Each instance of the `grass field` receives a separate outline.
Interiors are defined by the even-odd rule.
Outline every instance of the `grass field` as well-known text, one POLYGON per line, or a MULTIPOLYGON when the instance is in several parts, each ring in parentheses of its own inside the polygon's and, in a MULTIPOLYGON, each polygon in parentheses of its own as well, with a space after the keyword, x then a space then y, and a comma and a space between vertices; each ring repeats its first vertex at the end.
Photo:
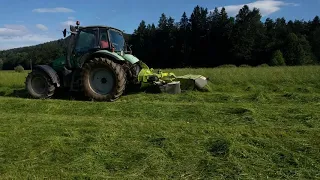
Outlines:
POLYGON ((13 91, 23 88, 26 73, 0 72, 0 179, 106 179, 110 178, 121 179, 287 179, 320 179, 320 66, 300 67, 223 68, 207 69, 178 69, 170 70, 179 75, 190 73, 210 76, 212 92, 188 92, 178 95, 141 93, 123 96, 119 101, 111 103, 72 101, 60 99, 44 100, 34 100, 11 96, 13 91))

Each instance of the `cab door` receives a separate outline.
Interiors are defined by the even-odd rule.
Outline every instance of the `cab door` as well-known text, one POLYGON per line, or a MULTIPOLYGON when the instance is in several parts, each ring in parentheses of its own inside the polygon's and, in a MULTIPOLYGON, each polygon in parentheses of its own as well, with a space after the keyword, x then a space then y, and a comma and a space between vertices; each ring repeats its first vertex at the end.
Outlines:
POLYGON ((74 46, 72 55, 70 59, 71 61, 72 67, 76 68, 80 68, 81 66, 82 59, 88 55, 89 54, 95 51, 100 48, 99 45, 99 29, 97 28, 84 28, 86 29, 81 29, 78 33, 75 39, 76 42, 74 46))

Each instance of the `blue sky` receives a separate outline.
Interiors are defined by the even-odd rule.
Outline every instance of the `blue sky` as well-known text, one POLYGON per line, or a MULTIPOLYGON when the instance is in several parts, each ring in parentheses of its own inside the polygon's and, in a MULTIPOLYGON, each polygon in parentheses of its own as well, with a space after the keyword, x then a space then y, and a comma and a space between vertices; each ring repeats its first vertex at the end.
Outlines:
POLYGON ((216 7, 226 7, 227 11, 230 15, 235 15, 242 6, 246 3, 251 8, 256 7, 260 9, 264 18, 268 17, 272 18, 283 17, 287 19, 300 19, 309 20, 320 14, 320 0, 160 0, 137 0, 133 1, 127 0, 116 0, 112 1, 102 0, 93 0, 89 1, 79 0, 55 0, 49 1, 31 0, 27 1, 17 0, 0 0, 0 50, 32 45, 62 38, 62 29, 72 24, 77 20, 81 21, 81 25, 89 25, 102 24, 117 27, 131 34, 141 21, 144 20, 148 23, 157 23, 162 12, 168 16, 172 16, 178 22, 184 10, 189 16, 195 6, 199 5, 210 10, 216 7))

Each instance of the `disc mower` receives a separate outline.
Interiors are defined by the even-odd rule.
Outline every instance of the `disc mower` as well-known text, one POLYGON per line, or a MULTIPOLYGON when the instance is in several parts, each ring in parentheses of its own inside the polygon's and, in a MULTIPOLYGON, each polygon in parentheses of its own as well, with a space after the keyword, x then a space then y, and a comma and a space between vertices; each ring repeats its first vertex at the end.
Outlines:
POLYGON ((90 99, 97 101, 115 101, 121 97, 125 92, 132 91, 152 90, 156 92, 175 93, 179 93, 184 90, 193 89, 204 90, 207 86, 208 81, 204 76, 198 75, 193 75, 177 76, 173 73, 164 72, 158 71, 156 72, 132 54, 132 51, 125 41, 122 31, 113 27, 103 26, 88 26, 82 27, 78 20, 75 26, 70 25, 70 35, 66 38, 67 30, 63 29, 63 35, 67 43, 66 52, 65 56, 56 59, 49 64, 35 66, 26 78, 25 84, 28 92, 33 98, 39 98, 44 99, 52 97, 59 88, 71 92, 80 92, 90 99))

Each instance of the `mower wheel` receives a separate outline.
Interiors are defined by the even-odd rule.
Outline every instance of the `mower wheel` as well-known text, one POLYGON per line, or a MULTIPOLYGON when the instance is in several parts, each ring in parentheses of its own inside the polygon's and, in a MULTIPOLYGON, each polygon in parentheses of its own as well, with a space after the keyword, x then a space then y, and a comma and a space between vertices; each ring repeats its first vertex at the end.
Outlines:
POLYGON ((121 65, 116 63, 109 59, 100 57, 99 58, 95 58, 84 64, 82 72, 82 82, 83 90, 86 96, 93 100, 98 101, 108 101, 110 102, 115 101, 124 93, 126 86, 126 74, 124 70, 121 65))
POLYGON ((54 95, 55 89, 55 87, 49 76, 44 72, 40 70, 33 70, 33 71, 29 73, 26 79, 25 84, 26 88, 30 95, 34 98, 43 99, 50 98, 54 95))

